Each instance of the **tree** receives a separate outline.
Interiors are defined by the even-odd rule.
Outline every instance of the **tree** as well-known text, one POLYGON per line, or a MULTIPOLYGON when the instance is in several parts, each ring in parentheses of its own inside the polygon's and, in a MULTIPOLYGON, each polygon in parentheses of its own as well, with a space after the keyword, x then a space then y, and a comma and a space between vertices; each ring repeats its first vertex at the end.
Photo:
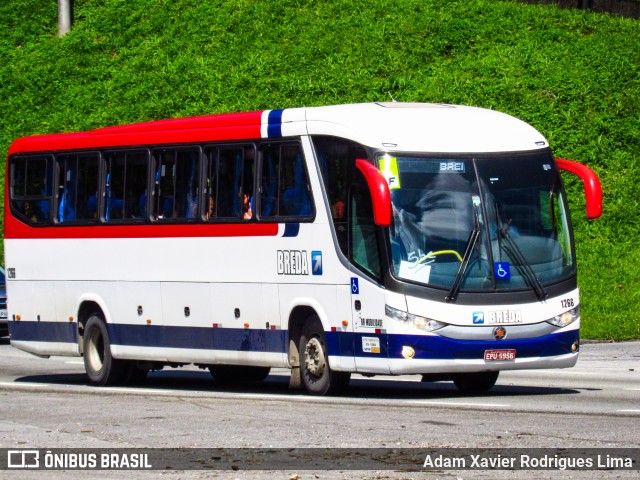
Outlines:
POLYGON ((58 0, 58 36, 62 37, 70 31, 72 23, 72 6, 73 0, 58 0))

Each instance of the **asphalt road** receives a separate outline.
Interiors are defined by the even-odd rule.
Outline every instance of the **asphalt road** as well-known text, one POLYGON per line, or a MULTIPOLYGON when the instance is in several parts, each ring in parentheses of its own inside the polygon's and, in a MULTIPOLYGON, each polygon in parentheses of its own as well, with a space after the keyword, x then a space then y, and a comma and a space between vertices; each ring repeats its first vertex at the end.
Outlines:
MULTIPOLYGON (((462 394, 450 383, 421 383, 418 377, 353 377, 349 390, 341 397, 320 398, 289 390, 286 370, 275 370, 263 383, 224 388, 215 384, 207 372, 191 367, 152 372, 144 386, 137 388, 98 388, 87 386, 81 359, 58 357, 43 360, 12 348, 6 342, 0 345, 0 447, 5 448, 311 448, 441 448, 640 448, 640 342, 583 344, 578 366, 566 370, 503 372, 490 394, 475 396, 462 394)), ((453 470, 445 468, 418 472, 325 470, 231 471, 210 472, 194 471, 127 472, 127 478, 270 478, 302 480, 320 478, 408 479, 413 478, 638 478, 640 470, 549 471, 453 470)), ((46 472, 47 478, 122 478, 122 472, 57 472, 46 472)), ((17 478, 42 478, 43 472, 10 472, 17 478)))

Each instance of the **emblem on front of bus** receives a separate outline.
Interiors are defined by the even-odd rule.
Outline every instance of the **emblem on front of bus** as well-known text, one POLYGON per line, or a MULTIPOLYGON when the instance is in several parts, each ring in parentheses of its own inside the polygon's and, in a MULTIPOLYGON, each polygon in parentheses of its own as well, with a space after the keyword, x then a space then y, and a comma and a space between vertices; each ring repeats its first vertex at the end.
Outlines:
POLYGON ((504 339, 507 335, 507 332, 505 328, 501 326, 500 326, 493 329, 493 335, 496 340, 500 340, 504 339))

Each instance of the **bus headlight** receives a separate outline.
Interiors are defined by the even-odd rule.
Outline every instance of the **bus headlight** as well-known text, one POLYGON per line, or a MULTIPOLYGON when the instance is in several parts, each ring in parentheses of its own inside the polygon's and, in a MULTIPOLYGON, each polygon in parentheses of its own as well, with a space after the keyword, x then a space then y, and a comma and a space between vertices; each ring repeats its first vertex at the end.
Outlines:
POLYGON ((554 317, 546 321, 555 326, 560 327, 564 327, 572 323, 578 319, 580 315, 580 308, 579 306, 572 309, 554 317))
POLYGON ((385 313, 388 318, 406 323, 411 324, 417 328, 427 331, 433 331, 444 327, 446 324, 436 320, 411 314, 407 312, 396 309, 385 304, 385 313))

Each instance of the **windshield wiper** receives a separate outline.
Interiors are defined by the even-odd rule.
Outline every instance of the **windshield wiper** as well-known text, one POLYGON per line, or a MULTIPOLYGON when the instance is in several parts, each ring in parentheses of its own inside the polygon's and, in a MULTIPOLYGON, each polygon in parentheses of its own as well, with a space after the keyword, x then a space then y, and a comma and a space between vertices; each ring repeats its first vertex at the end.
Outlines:
POLYGON ((475 225, 471 232, 468 240, 466 244, 465 251, 460 265, 453 283, 445 299, 445 301, 450 303, 455 301, 459 292, 462 281, 469 264, 471 256, 479 239, 481 230, 480 229, 477 207, 474 206, 475 225))
POLYGON ((540 282, 537 276, 530 265, 527 261, 517 244, 510 235, 508 231, 511 223, 511 218, 506 223, 502 223, 499 216, 498 205, 495 205, 496 218, 496 222, 498 226, 498 240, 505 240, 506 244, 505 249, 510 257, 516 261, 516 267, 517 267, 533 289, 539 301, 544 301, 548 298, 548 294, 540 282))

